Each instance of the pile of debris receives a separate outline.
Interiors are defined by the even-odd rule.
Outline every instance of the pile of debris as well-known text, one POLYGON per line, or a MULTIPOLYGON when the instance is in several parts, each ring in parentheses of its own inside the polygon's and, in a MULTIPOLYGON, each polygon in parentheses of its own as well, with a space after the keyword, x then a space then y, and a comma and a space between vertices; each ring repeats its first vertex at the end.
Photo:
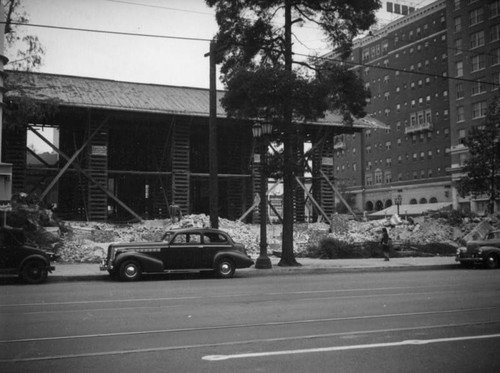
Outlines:
MULTIPOLYGON (((50 210, 41 208, 35 203, 20 200, 13 206, 15 211, 7 220, 8 224, 23 227, 34 243, 57 253, 61 262, 74 263, 99 263, 106 254, 108 245, 113 242, 148 242, 159 241, 166 230, 185 227, 210 227, 210 218, 205 214, 185 216, 180 222, 174 223, 169 219, 161 220, 148 220, 140 223, 128 224, 118 224, 91 222, 62 222, 50 210)), ((356 221, 346 215, 334 215, 331 220, 332 224, 318 223, 294 224, 294 252, 297 257, 305 256, 309 248, 317 246, 319 241, 326 237, 332 237, 351 244, 379 241, 382 227, 387 227, 394 244, 424 245, 430 243, 445 243, 458 246, 459 241, 470 232, 481 220, 470 221, 466 219, 460 226, 453 226, 445 219, 426 216, 413 219, 403 220, 396 216, 374 221, 356 221)), ((229 233, 236 242, 243 243, 251 256, 255 257, 259 255, 260 226, 219 218, 219 228, 229 233)), ((270 224, 267 228, 267 238, 269 245, 269 253, 281 254, 282 226, 270 224)), ((498 221, 493 221, 492 226, 498 226, 498 221)))
MULTIPOLYGON (((331 226, 324 223, 298 224, 294 225, 294 252, 298 257, 310 247, 316 245, 322 238, 331 237, 350 243, 360 243, 370 241, 379 241, 381 228, 386 226, 395 245, 409 243, 416 245, 430 243, 448 243, 456 245, 457 230, 450 226, 443 220, 439 220, 422 217, 410 222, 405 221, 393 226, 387 219, 359 222, 340 215, 334 218, 331 226)), ((106 254, 107 246, 112 242, 127 242, 158 241, 166 230, 185 227, 206 227, 210 225, 208 216, 202 214, 185 216, 179 223, 172 223, 170 219, 162 220, 150 220, 139 223, 121 225, 104 223, 71 222, 67 223, 68 229, 55 249, 63 262, 78 262, 99 263, 106 254)), ((259 254, 260 226, 220 218, 219 223, 219 228, 229 233, 234 240, 245 245, 249 254, 255 258, 259 254)), ((268 225, 267 230, 269 246, 269 252, 277 254, 281 251, 281 225, 268 225)), ((461 237, 468 232, 460 232, 461 237)))

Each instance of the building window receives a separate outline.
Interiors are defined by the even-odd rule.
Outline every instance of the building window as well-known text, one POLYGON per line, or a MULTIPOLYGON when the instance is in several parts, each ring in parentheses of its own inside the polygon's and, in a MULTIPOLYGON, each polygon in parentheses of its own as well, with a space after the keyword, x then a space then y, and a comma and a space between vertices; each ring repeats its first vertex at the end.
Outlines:
POLYGON ((363 51, 363 61, 368 60, 369 60, 370 56, 370 53, 368 49, 364 50, 363 51))
POLYGON ((495 85, 494 90, 498 90, 499 89, 500 81, 500 72, 498 73, 494 73, 493 76, 493 82, 495 85))
POLYGON ((425 111, 425 119, 426 123, 432 123, 432 113, 430 109, 429 109, 425 111))
POLYGON ((459 106, 458 108, 457 106, 457 122, 461 122, 465 120, 464 108, 463 106, 459 106))
POLYGON ((492 51, 492 65, 496 65, 500 64, 500 48, 497 48, 492 51))
POLYGON ((365 182, 366 180, 366 185, 369 186, 373 185, 373 181, 372 176, 371 174, 367 175, 366 174, 365 182))
POLYGON ((455 55, 458 55, 462 53, 462 39, 460 38, 455 40, 455 55))
POLYGON ((383 41, 382 44, 382 53, 386 54, 388 51, 389 44, 388 41, 383 41))
POLYGON ((479 78, 479 80, 474 81, 472 84, 471 94, 474 95, 480 94, 486 92, 485 85, 481 80, 485 78, 479 78))
POLYGON ((456 73, 456 77, 462 77, 463 75, 463 61, 457 61, 455 64, 456 73))
POLYGON ((423 112, 419 112, 418 115, 418 124, 420 125, 424 124, 424 114, 423 112))
POLYGON ((391 171, 386 171, 384 175, 385 181, 386 184, 390 184, 392 181, 392 176, 391 171))
POLYGON ((481 7, 471 11, 469 14, 469 18, 470 26, 473 26, 477 24, 482 22, 484 17, 484 9, 485 8, 481 7))
POLYGON ((458 143, 460 144, 464 144, 466 137, 466 130, 464 129, 462 129, 458 131, 458 143))
POLYGON ((432 150, 429 150, 428 153, 427 157, 430 159, 432 158, 432 150))
POLYGON ((480 70, 485 69, 485 55, 481 54, 482 55, 477 55, 472 57, 471 62, 472 60, 472 72, 475 72, 480 70))
POLYGON ((462 99, 464 96, 464 92, 463 83, 457 83, 456 86, 456 98, 458 99, 462 99))
POLYGON ((459 10, 461 5, 461 0, 454 0, 454 8, 455 10, 459 10))
POLYGON ((459 155, 459 164, 460 166, 464 166, 466 162, 467 158, 467 154, 462 153, 462 154, 459 155))
POLYGON ((493 18, 498 16, 499 14, 500 16, 500 0, 499 0, 492 2, 490 5, 490 9, 489 14, 490 12, 490 18, 493 18))
POLYGON ((470 45, 471 49, 479 47, 484 45, 485 43, 485 37, 484 30, 482 30, 471 34, 470 45))
POLYGON ((459 16, 454 19, 454 30, 456 33, 461 32, 461 17, 459 16))
POLYGON ((472 107, 472 119, 476 119, 484 117, 486 115, 487 105, 486 101, 482 101, 480 102, 474 103, 472 107))
POLYGON ((490 30, 490 42, 500 40, 500 24, 499 24, 492 26, 490 30))

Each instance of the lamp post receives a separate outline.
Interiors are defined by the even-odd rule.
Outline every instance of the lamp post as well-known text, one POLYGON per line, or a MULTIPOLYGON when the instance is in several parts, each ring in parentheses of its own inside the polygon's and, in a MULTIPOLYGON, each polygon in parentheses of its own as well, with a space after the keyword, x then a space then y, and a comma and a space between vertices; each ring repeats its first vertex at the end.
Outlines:
POLYGON ((261 178, 260 193, 260 204, 259 208, 260 212, 260 252, 255 264, 255 268, 260 269, 269 269, 273 267, 270 259, 267 254, 267 178, 267 174, 265 169, 266 163, 267 144, 265 137, 272 132, 272 125, 269 123, 255 123, 252 129, 254 138, 261 142, 259 147, 260 151, 260 167, 259 167, 261 178))
POLYGON ((400 211, 400 206, 402 202, 402 197, 401 195, 397 195, 395 198, 395 202, 397 206, 397 214, 399 217, 400 211))

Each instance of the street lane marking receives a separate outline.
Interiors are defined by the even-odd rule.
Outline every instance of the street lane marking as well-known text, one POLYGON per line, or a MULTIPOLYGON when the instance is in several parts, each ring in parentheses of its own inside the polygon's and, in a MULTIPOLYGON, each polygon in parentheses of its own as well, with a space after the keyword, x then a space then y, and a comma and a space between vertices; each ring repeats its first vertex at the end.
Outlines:
POLYGON ((490 335, 469 336, 461 337, 441 338, 425 340, 408 340, 397 342, 377 343, 360 345, 340 346, 336 346, 320 348, 290 350, 274 351, 268 352, 248 353, 228 355, 207 355, 202 357, 203 360, 212 361, 219 361, 231 359, 236 359, 262 357, 285 355, 290 355, 311 353, 326 352, 343 351, 361 349, 379 348, 412 345, 420 345, 449 342, 473 340, 485 339, 500 338, 500 334, 492 334, 490 335))
MULTIPOLYGON (((86 358, 106 356, 119 355, 135 354, 157 352, 163 352, 194 349, 207 348, 217 348, 227 346, 268 343, 273 342, 284 342, 296 340, 310 340, 315 339, 356 335, 398 332, 444 328, 450 328, 467 326, 485 324, 491 324, 488 322, 483 323, 471 324, 452 324, 406 328, 401 328, 374 330, 368 331, 346 332, 332 333, 320 335, 315 335, 288 337, 283 337, 263 339, 257 339, 238 341, 221 342, 202 344, 161 347, 156 347, 144 349, 124 350, 75 354, 42 356, 7 359, 0 360, 0 363, 12 363, 57 360, 80 358, 86 358)), ((225 355, 210 355, 213 356, 227 356, 225 355)))
MULTIPOLYGON (((95 338, 154 334, 171 333, 219 330, 262 327, 280 326, 317 323, 376 319, 396 317, 401 317, 458 313, 484 311, 500 309, 500 307, 486 307, 482 308, 476 308, 419 312, 401 313, 346 317, 338 318, 313 319, 303 320, 245 324, 239 324, 215 326, 203 327, 197 327, 173 329, 167 329, 144 331, 108 333, 52 337, 29 338, 21 339, 0 340, 0 344, 47 341, 95 338)), ((469 323, 465 325, 474 325, 477 323, 469 323)), ((482 321, 477 324, 483 324, 482 321)), ((498 323, 494 321, 491 323, 498 323)))

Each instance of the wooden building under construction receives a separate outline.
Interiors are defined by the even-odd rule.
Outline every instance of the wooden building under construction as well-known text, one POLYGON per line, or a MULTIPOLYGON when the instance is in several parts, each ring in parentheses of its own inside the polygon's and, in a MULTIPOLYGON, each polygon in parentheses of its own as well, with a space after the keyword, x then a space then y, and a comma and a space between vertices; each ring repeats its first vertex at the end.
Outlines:
MULTIPOLYGON (((21 192, 40 196, 46 204, 57 203, 59 217, 69 220, 122 221, 137 219, 159 219, 169 217, 169 206, 175 202, 185 214, 209 214, 209 90, 203 89, 145 84, 50 74, 9 71, 6 79, 8 91, 4 100, 7 107, 16 107, 16 103, 27 99, 50 105, 56 108, 50 116, 33 122, 28 128, 13 130, 6 127, 3 132, 3 160, 13 165, 13 195, 21 192), (42 141, 46 141, 58 155, 57 163, 49 163, 40 158, 37 166, 29 165, 26 156, 38 157, 27 145, 27 131, 32 131, 42 141), (55 144, 48 140, 35 129, 41 126, 56 128, 59 135, 55 144)), ((256 142, 252 134, 253 122, 227 118, 223 108, 218 103, 217 114, 219 217, 236 220, 252 207, 262 181, 260 165, 254 162, 256 142)), ((369 120, 356 121, 353 126, 344 126, 337 116, 331 115, 319 122, 307 124, 309 137, 303 141, 311 142, 312 150, 307 164, 312 164, 312 188, 306 192, 297 182, 296 205, 296 221, 304 220, 304 201, 309 198, 316 203, 318 214, 329 216, 335 210, 335 195, 332 177, 333 173, 334 135, 359 132, 368 127, 376 127, 381 124, 369 120)), ((248 214, 247 219, 255 221, 259 213, 248 214)), ((219 100, 225 92, 220 91, 216 93, 219 100)), ((302 154, 303 143, 296 150, 302 154)))

